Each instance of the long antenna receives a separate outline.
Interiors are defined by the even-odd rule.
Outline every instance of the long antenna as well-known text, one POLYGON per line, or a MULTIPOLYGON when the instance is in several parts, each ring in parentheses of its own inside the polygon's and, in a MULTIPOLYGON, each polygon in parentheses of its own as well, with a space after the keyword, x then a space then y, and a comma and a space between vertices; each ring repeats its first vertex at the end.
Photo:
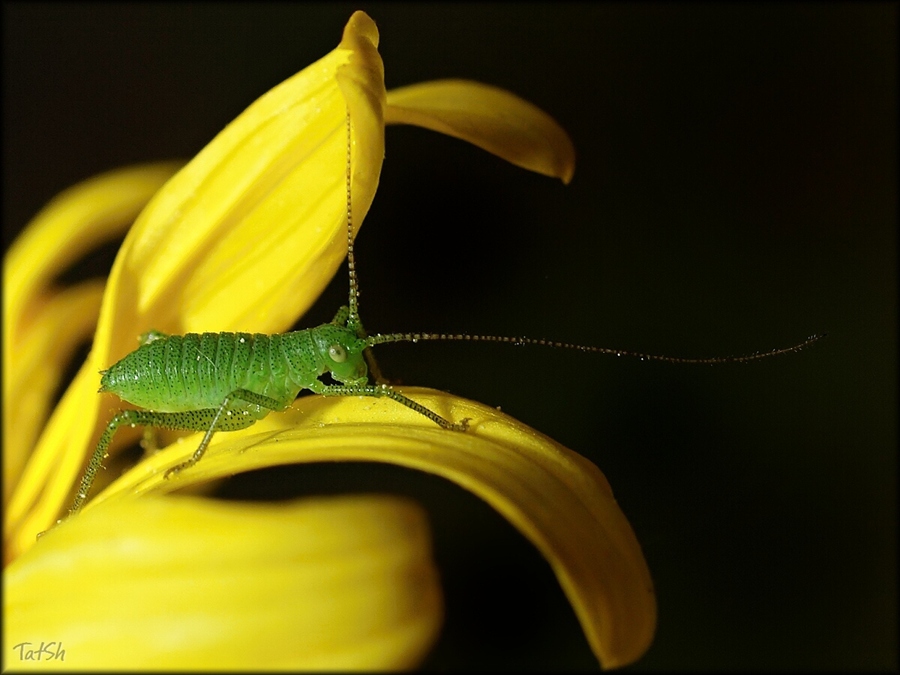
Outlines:
MULTIPOLYGON (((348 106, 347 113, 347 148, 346 181, 347 242, 347 250, 349 285, 348 316, 346 322, 346 326, 354 330, 357 335, 362 338, 368 338, 359 315, 359 294, 358 281, 355 262, 352 211, 352 140, 350 111, 348 106)), ((368 365, 368 371, 378 384, 385 383, 385 379, 370 348, 364 350, 364 357, 368 365)))
POLYGON ((687 364, 711 364, 747 362, 784 354, 796 352, 808 347, 827 335, 825 333, 812 335, 802 342, 791 347, 774 349, 766 352, 757 352, 747 355, 704 358, 687 358, 662 356, 609 348, 580 345, 543 339, 535 339, 523 337, 510 337, 481 335, 430 333, 394 333, 390 334, 376 334, 365 338, 370 346, 386 343, 399 342, 415 342, 428 340, 443 341, 472 341, 509 343, 517 345, 537 345, 634 358, 687 364))
MULTIPOLYGON (((365 339, 369 348, 379 344, 400 342, 437 341, 467 341, 509 343, 517 345, 536 345, 649 360, 688 364, 712 364, 748 362, 779 355, 797 352, 810 346, 825 336, 825 333, 812 335, 802 342, 791 347, 774 349, 766 352, 757 352, 748 355, 702 358, 671 357, 609 348, 581 345, 543 339, 482 335, 431 333, 396 333, 367 336, 359 318, 358 299, 359 293, 355 262, 352 219, 352 141, 350 112, 348 107, 347 116, 346 210, 347 214, 347 252, 349 275, 349 311, 346 325, 353 328, 360 337, 365 339)), ((366 348, 365 353, 370 372, 379 383, 384 381, 371 350, 366 348)))
POLYGON ((352 178, 352 171, 351 154, 352 144, 350 112, 348 107, 347 116, 347 151, 346 174, 346 201, 347 223, 347 254, 349 273, 349 313, 347 325, 357 328, 361 325, 358 308, 358 284, 356 272, 353 237, 351 192, 352 178))

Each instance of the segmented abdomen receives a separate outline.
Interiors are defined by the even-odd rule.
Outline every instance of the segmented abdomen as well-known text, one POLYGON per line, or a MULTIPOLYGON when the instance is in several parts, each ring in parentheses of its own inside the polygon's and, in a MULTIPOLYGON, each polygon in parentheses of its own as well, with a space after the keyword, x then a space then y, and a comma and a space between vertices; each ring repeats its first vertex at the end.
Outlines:
POLYGON ((166 336, 141 346, 105 371, 101 381, 101 391, 109 391, 142 408, 162 412, 173 412, 218 407, 227 395, 242 387, 286 403, 296 397, 297 391, 290 381, 279 335, 271 335, 225 332, 166 336))

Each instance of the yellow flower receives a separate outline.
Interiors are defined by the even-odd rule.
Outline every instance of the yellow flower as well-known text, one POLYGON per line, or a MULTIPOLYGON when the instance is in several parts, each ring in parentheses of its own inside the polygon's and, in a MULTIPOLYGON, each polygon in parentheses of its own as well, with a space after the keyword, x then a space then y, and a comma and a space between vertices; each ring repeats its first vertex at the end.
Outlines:
POLYGON ((359 497, 271 506, 230 505, 195 497, 160 497, 243 471, 288 463, 361 460, 392 463, 443 476, 486 500, 533 542, 550 562, 602 666, 611 667, 636 661, 651 643, 656 621, 652 583, 637 540, 600 471, 586 459, 492 408, 427 389, 403 388, 403 392, 449 420, 472 419, 467 433, 446 432, 413 411, 385 399, 301 397, 286 413, 272 415, 246 430, 217 434, 200 463, 165 480, 165 472, 191 455, 200 437, 187 436, 145 459, 94 497, 80 514, 33 543, 65 507, 87 456, 119 400, 96 393, 99 371, 136 348, 135 336, 152 328, 171 333, 210 331, 283 332, 307 309, 335 273, 346 252, 346 118, 352 121, 352 222, 359 227, 375 195, 384 154, 384 126, 389 123, 413 123, 467 140, 520 166, 568 181, 574 169, 574 150, 565 132, 541 110, 505 91, 469 81, 437 81, 385 92, 376 25, 364 13, 353 14, 338 48, 258 99, 182 169, 172 164, 140 166, 98 177, 63 194, 42 212, 8 254, 4 269, 4 398, 18 400, 14 416, 4 405, 4 535, 6 556, 4 657, 7 663, 42 666, 22 654, 41 655, 41 641, 64 649, 66 668, 400 668, 418 664, 439 631, 442 607, 423 514, 415 505, 390 497, 359 497), (52 274, 81 252, 124 228, 137 213, 103 291, 92 283, 61 292, 51 288, 52 274), (89 333, 100 309, 90 355, 46 424, 45 415, 61 366, 80 339, 89 333))

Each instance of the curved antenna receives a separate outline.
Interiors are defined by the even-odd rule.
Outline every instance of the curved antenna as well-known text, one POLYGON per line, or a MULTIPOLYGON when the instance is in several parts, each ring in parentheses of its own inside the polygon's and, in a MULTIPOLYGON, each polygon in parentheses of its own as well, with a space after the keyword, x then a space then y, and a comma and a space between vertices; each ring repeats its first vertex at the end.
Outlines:
POLYGON ((766 352, 757 352, 748 355, 702 358, 692 358, 672 357, 615 349, 574 344, 543 339, 481 335, 430 333, 394 333, 390 334, 375 334, 366 338, 369 346, 380 344, 398 342, 415 342, 428 340, 441 341, 471 341, 509 343, 517 345, 537 345, 619 356, 674 363, 701 364, 742 363, 799 351, 808 347, 827 335, 826 333, 812 335, 802 342, 790 347, 774 349, 766 352))
MULTIPOLYGON (((367 336, 361 324, 358 307, 358 282, 355 264, 352 218, 352 140, 350 111, 348 107, 347 115, 346 209, 347 213, 347 252, 349 276, 349 309, 346 325, 353 328, 359 337, 365 339, 369 348, 379 344, 402 342, 435 341, 467 341, 509 343, 517 345, 536 345, 649 360, 688 364, 711 364, 748 362, 779 355, 797 352, 810 346, 828 334, 824 333, 812 335, 802 342, 791 347, 777 348, 767 352, 757 352, 748 355, 702 358, 671 357, 609 348, 580 345, 543 339, 486 335, 430 333, 396 333, 367 336)), ((377 382, 384 381, 370 349, 365 349, 365 355, 371 372, 377 382)))

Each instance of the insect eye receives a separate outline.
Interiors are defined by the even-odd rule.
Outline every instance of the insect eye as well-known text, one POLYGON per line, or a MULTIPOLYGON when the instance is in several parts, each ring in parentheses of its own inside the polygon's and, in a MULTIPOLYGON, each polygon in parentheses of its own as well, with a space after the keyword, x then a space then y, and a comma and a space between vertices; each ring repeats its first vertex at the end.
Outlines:
POLYGON ((333 361, 337 363, 341 363, 345 361, 347 357, 346 351, 340 344, 335 344, 330 346, 328 351, 330 357, 333 361))

